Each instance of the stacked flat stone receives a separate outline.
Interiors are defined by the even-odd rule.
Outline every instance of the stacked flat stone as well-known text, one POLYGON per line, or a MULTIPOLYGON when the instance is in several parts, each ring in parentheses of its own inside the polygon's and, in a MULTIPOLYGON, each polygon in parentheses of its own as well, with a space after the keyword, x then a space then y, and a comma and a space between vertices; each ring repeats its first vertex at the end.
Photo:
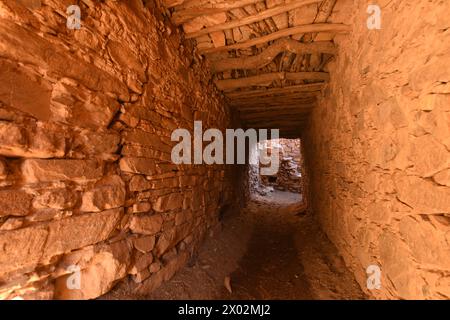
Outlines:
POLYGON ((278 190, 287 191, 298 193, 302 192, 301 191, 301 175, 298 164, 294 160, 292 157, 283 157, 280 162, 280 168, 277 177, 276 183, 274 184, 274 188, 278 190))

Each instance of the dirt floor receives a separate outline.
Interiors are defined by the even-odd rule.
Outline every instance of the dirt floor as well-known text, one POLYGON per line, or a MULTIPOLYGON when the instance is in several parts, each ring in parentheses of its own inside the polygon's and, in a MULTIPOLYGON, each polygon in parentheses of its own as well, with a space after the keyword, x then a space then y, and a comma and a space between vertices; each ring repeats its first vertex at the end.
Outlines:
POLYGON ((264 197, 258 196, 240 213, 231 213, 222 220, 222 229, 209 236, 189 265, 180 270, 171 280, 165 283, 154 292, 146 296, 131 296, 120 290, 114 290, 108 294, 107 299, 268 299, 362 299, 366 298, 335 248, 319 228, 311 215, 297 215, 294 209, 301 199, 300 195, 287 192, 276 191, 264 197), (226 287, 227 277, 230 283, 231 293, 226 287))

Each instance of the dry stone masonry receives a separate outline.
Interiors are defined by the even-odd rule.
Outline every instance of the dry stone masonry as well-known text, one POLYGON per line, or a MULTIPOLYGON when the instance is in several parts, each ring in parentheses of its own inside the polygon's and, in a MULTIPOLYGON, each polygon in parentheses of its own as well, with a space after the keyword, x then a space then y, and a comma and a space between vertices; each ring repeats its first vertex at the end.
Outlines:
POLYGON ((137 283, 155 287, 181 267, 210 227, 216 225, 220 209, 237 197, 233 196, 234 167, 197 165, 193 166, 173 165, 170 160, 172 130, 179 127, 192 129, 194 120, 202 120, 204 126, 219 128, 233 128, 232 116, 214 86, 209 83, 210 76, 202 61, 192 54, 192 45, 182 42, 179 31, 160 15, 161 9, 135 1, 80 1, 83 28, 74 31, 66 28, 66 11, 69 1, 42 1, 42 5, 31 9, 19 1, 1 1, 0 8, 0 190, 0 298, 43 298, 68 299, 96 298, 109 290, 116 282, 129 276, 137 283), (71 290, 69 284, 77 269, 80 274, 80 290, 71 290))
POLYGON ((270 186, 277 190, 294 192, 295 193, 301 193, 302 186, 300 165, 301 161, 300 148, 300 139, 282 139, 275 139, 271 140, 273 144, 279 146, 276 150, 279 152, 279 159, 280 163, 278 173, 272 176, 261 175, 261 183, 265 186, 270 186))
POLYGON ((275 183, 276 188, 303 193, 303 200, 289 208, 293 216, 303 211, 319 222, 368 297, 380 299, 450 299, 450 1, 446 0, 132 0, 126 1, 0 0, 0 299, 93 299, 103 295, 119 282, 136 293, 147 296, 191 260, 204 237, 215 229, 229 208, 236 210, 270 178, 259 176, 259 165, 175 164, 171 161, 172 131, 183 127, 193 132, 194 121, 201 121, 204 128, 280 129, 281 167, 275 183), (67 8, 75 3, 81 11, 80 29, 67 23, 67 8), (367 281, 371 270, 380 270, 379 288, 370 288, 367 281), (371 21, 372 8, 380 9, 381 21, 371 21))
POLYGON ((350 37, 336 37, 340 52, 337 60, 330 65, 331 82, 319 102, 319 107, 313 110, 310 124, 303 137, 309 172, 312 202, 324 229, 341 252, 347 264, 353 270, 363 290, 379 298, 424 299, 450 299, 450 143, 450 74, 448 66, 450 59, 450 33, 448 16, 450 5, 448 1, 420 1, 378 1, 382 9, 382 30, 369 30, 366 26, 368 1, 337 1, 339 8, 347 7, 354 29, 350 37), (381 271, 381 289, 368 291, 366 268, 371 265, 377 265, 381 271))

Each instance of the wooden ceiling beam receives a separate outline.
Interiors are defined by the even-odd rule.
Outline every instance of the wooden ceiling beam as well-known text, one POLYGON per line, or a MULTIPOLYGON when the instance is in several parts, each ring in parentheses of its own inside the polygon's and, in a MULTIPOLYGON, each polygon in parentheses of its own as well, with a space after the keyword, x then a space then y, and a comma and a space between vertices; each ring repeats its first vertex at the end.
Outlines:
MULTIPOLYGON (((279 137, 282 137, 288 135, 294 135, 297 137, 299 137, 302 130, 305 127, 306 123, 299 123, 294 126, 286 127, 282 128, 276 127, 270 128, 272 127, 263 127, 265 126, 259 127, 255 127, 253 128, 257 130, 260 129, 264 129, 269 130, 268 132, 270 135, 270 129, 278 129, 279 131, 279 137)), ((244 124, 244 129, 248 129, 253 127, 246 127, 244 124)))
POLYGON ((273 73, 262 74, 254 76, 242 78, 221 80, 216 80, 215 83, 218 89, 224 91, 228 91, 243 88, 255 86, 271 86, 273 83, 273 81, 280 80, 301 81, 299 80, 314 80, 325 81, 329 80, 329 74, 325 72, 298 72, 294 73, 286 72, 277 72, 273 73))
POLYGON ((243 102, 236 102, 232 101, 230 105, 233 108, 238 108, 242 109, 249 108, 272 107, 273 108, 285 106, 288 107, 296 107, 304 105, 316 105, 316 101, 314 101, 303 99, 286 99, 280 98, 267 100, 265 97, 264 99, 260 99, 250 100, 243 102))
POLYGON ((175 11, 172 15, 171 19, 174 24, 179 25, 184 23, 195 18, 206 15, 210 15, 220 13, 258 3, 265 0, 235 0, 231 1, 227 0, 220 2, 216 3, 212 3, 205 1, 191 0, 193 1, 186 1, 180 6, 178 11, 175 11))
MULTIPOLYGON (((273 91, 278 93, 272 95, 271 93, 265 94, 262 93, 258 94, 254 93, 246 98, 243 96, 239 96, 229 97, 230 103, 234 104, 250 102, 263 103, 270 101, 281 101, 288 100, 292 101, 312 99, 317 97, 320 93, 320 91, 306 92, 297 92, 299 93, 288 92, 279 94, 278 92, 283 92, 278 88, 270 88, 266 91, 273 91)), ((248 91, 249 95, 250 93, 252 90, 248 91)))
POLYGON ((315 106, 316 105, 311 105, 293 106, 285 107, 281 105, 280 106, 274 107, 267 107, 263 106, 251 108, 236 108, 235 110, 239 111, 242 114, 246 113, 251 114, 255 113, 274 112, 295 112, 299 113, 306 112, 310 112, 315 106))
POLYGON ((299 123, 302 123, 307 122, 307 118, 301 118, 296 120, 288 119, 282 119, 270 120, 266 119, 258 120, 247 120, 242 122, 244 122, 246 126, 250 126, 256 129, 257 128, 280 128, 290 126, 295 126, 299 123))
POLYGON ((296 104, 298 105, 294 105, 284 106, 285 105, 272 106, 268 107, 263 105, 255 107, 237 108, 235 109, 237 110, 244 113, 254 113, 270 111, 271 112, 282 112, 287 111, 300 112, 304 112, 304 111, 308 112, 312 109, 316 107, 316 105, 314 104, 296 104))
POLYGON ((232 106, 239 105, 259 104, 270 103, 275 103, 280 101, 286 104, 293 103, 291 104, 300 103, 312 103, 317 101, 315 92, 302 92, 298 93, 281 95, 261 96, 255 97, 251 96, 247 98, 245 97, 235 98, 229 99, 232 106))
POLYGON ((224 59, 212 62, 212 72, 217 73, 235 69, 260 69, 271 63, 281 52, 288 52, 300 55, 318 53, 336 54, 337 50, 335 46, 332 42, 324 41, 305 44, 289 38, 285 39, 280 39, 272 44, 261 53, 257 55, 248 57, 232 58, 224 59))
POLYGON ((240 120, 247 122, 252 121, 265 121, 275 118, 273 117, 277 117, 277 119, 284 119, 282 118, 287 117, 291 118, 295 117, 296 118, 291 120, 293 121, 297 121, 305 119, 307 119, 307 115, 306 117, 305 114, 299 114, 292 112, 291 113, 287 113, 275 114, 277 113, 263 114, 254 115, 248 114, 241 114, 240 120))
POLYGON ((282 109, 284 108, 293 109, 297 108, 298 109, 313 107, 317 106, 316 105, 315 101, 290 101, 286 102, 280 99, 276 101, 264 102, 254 102, 250 103, 232 104, 231 107, 235 109, 242 110, 249 110, 261 108, 282 109))
POLYGON ((335 23, 323 23, 319 24, 310 24, 297 26, 280 30, 267 35, 255 38, 239 43, 212 48, 199 49, 200 54, 210 54, 219 52, 226 51, 249 48, 253 46, 259 45, 285 37, 301 33, 307 33, 314 32, 312 33, 322 32, 343 33, 347 33, 351 31, 351 27, 347 25, 343 24, 335 23))
POLYGON ((268 130, 268 134, 270 135, 270 130, 273 129, 278 129, 279 131, 280 136, 285 132, 295 132, 299 131, 306 126, 307 122, 299 122, 297 123, 293 123, 289 125, 280 126, 278 125, 273 126, 261 125, 248 125, 244 123, 243 122, 243 127, 247 129, 254 129, 257 131, 260 129, 264 129, 268 130))
POLYGON ((322 2, 322 0, 298 0, 290 3, 282 4, 277 6, 257 13, 257 14, 248 16, 244 18, 210 26, 195 32, 187 33, 185 38, 196 38, 214 32, 226 30, 231 29, 250 24, 265 20, 273 17, 299 8, 308 5, 316 3, 322 2))
POLYGON ((273 104, 265 105, 266 104, 255 105, 233 106, 232 109, 233 110, 241 112, 256 112, 260 110, 271 110, 269 111, 278 110, 296 110, 298 111, 311 109, 317 106, 315 105, 317 104, 300 104, 290 103, 287 105, 283 104, 283 102, 281 102, 277 104, 273 104))
POLYGON ((279 117, 269 116, 261 116, 252 118, 250 117, 242 118, 243 121, 247 123, 252 123, 261 121, 265 123, 292 122, 307 120, 309 116, 309 113, 300 114, 296 114, 294 118, 291 113, 287 114, 281 115, 279 117))
POLYGON ((306 121, 304 122, 300 122, 286 126, 282 127, 276 126, 258 125, 254 126, 247 126, 244 122, 243 124, 243 128, 247 129, 252 128, 256 130, 261 129, 269 129, 267 130, 274 129, 278 129, 280 130, 280 134, 283 132, 288 132, 292 133, 295 132, 299 132, 304 126, 307 122, 306 121))
POLYGON ((298 93, 310 93, 309 97, 316 96, 320 91, 323 87, 323 84, 319 83, 320 84, 306 84, 289 86, 281 88, 265 89, 254 90, 242 91, 226 93, 225 96, 231 99, 238 98, 252 98, 268 96, 279 95, 284 95, 298 93))
MULTIPOLYGON (((325 23, 328 19, 331 14, 334 7, 337 1, 338 0, 324 0, 319 7, 318 13, 315 19, 314 18, 314 23, 325 23)), ((318 34, 311 33, 304 36, 303 41, 307 43, 313 41, 313 40, 317 35, 318 34)))
POLYGON ((300 106, 315 105, 316 101, 308 99, 290 99, 284 100, 286 99, 275 99, 260 101, 255 100, 241 101, 232 101, 230 104, 231 107, 234 108, 242 109, 268 107, 274 108, 289 107, 293 108, 300 106))
POLYGON ((307 123, 303 122, 302 123, 298 123, 293 126, 285 127, 284 128, 265 126, 249 127, 244 124, 243 125, 244 128, 246 129, 253 128, 257 130, 260 129, 269 129, 267 130, 274 129, 279 129, 280 131, 280 135, 281 137, 282 133, 292 133, 296 132, 300 133, 301 130, 305 125, 307 123))

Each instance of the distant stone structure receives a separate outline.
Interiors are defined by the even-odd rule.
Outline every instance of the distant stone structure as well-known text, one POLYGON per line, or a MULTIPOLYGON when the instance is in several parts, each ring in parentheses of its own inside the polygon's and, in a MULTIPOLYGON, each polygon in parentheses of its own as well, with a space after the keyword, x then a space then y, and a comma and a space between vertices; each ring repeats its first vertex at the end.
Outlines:
MULTIPOLYGON (((300 148, 300 139, 282 139, 272 140, 273 146, 269 152, 279 152, 280 166, 277 174, 271 176, 261 175, 260 179, 263 186, 270 186, 277 190, 294 192, 297 193, 301 193, 302 189, 301 184, 301 178, 300 163, 301 159, 300 148)), ((266 143, 262 148, 268 148, 266 143)))

